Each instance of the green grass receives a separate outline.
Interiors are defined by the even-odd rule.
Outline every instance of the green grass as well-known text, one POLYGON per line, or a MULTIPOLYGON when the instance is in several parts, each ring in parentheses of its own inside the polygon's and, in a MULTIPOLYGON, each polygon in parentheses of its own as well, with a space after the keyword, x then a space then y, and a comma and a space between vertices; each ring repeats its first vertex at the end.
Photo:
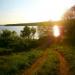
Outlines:
POLYGON ((48 55, 48 59, 46 61, 36 74, 33 75, 58 75, 58 60, 56 55, 51 49, 47 50, 49 51, 48 55))
POLYGON ((72 75, 75 75, 75 47, 69 46, 59 46, 59 51, 61 51, 64 55, 64 56, 66 59, 70 67, 70 73, 71 71, 72 75))
MULTIPOLYGON (((41 55, 43 52, 43 50, 39 49, 35 50, 32 50, 27 52, 15 53, 12 54, 8 56, 0 56, 0 75, 16 75, 17 74, 18 75, 21 71, 22 70, 26 70, 29 66, 30 68, 31 63, 32 65, 34 61, 35 62, 40 55, 41 57, 41 55)), ((58 75, 59 71, 58 73, 59 65, 58 59, 57 55, 52 51, 56 48, 58 48, 59 51, 63 53, 65 58, 69 64, 70 69, 70 73, 71 71, 72 75, 75 75, 75 47, 65 46, 54 46, 50 47, 48 51, 49 51, 48 54, 48 59, 47 60, 42 66, 39 70, 39 71, 34 74, 35 75, 58 75)))
POLYGON ((51 46, 53 47, 49 49, 48 59, 47 60, 40 69, 39 71, 34 74, 35 75, 58 75, 59 73, 59 64, 57 55, 52 51, 56 48, 57 48, 59 49, 57 50, 64 54, 64 56, 67 61, 68 62, 71 74, 71 75, 75 75, 75 47, 65 46, 51 46))
POLYGON ((38 57, 40 56, 43 51, 39 50, 32 50, 28 52, 14 53, 12 55, 6 56, 0 56, 0 75, 16 75, 18 73, 23 69, 27 69, 37 58, 38 57))

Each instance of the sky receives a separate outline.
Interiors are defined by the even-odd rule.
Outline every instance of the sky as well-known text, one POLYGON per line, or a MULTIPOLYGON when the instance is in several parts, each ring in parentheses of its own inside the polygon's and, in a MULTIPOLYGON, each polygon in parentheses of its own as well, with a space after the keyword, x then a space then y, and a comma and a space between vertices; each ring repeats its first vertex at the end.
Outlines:
POLYGON ((9 24, 18 23, 22 23, 37 22, 45 21, 54 20, 60 20, 62 16, 71 6, 75 5, 75 0, 0 0, 0 24, 9 24))

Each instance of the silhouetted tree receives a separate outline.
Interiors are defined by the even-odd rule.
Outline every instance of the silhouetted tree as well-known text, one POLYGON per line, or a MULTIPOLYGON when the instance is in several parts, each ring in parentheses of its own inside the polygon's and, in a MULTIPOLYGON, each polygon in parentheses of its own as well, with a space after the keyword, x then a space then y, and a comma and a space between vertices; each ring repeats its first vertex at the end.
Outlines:
POLYGON ((39 41, 39 45, 47 47, 48 46, 52 43, 52 28, 51 30, 52 26, 52 23, 50 22, 45 22, 47 23, 42 23, 39 27, 38 25, 38 29, 39 41))
POLYGON ((64 40, 68 43, 67 44, 75 45, 75 20, 71 19, 73 20, 68 20, 64 21, 65 34, 64 40))
POLYGON ((63 15, 63 19, 67 20, 74 19, 75 19, 75 4, 74 6, 67 10, 67 12, 63 15))
POLYGON ((2 30, 0 34, 0 45, 1 47, 14 48, 14 47, 16 44, 17 43, 18 43, 19 38, 20 38, 15 31, 6 30, 2 30))
POLYGON ((32 39, 34 39, 34 36, 36 32, 36 28, 32 27, 31 30, 32 39))
POLYGON ((29 39, 31 32, 30 28, 27 26, 25 26, 23 30, 22 30, 20 35, 22 36, 20 37, 23 37, 27 39, 29 39))

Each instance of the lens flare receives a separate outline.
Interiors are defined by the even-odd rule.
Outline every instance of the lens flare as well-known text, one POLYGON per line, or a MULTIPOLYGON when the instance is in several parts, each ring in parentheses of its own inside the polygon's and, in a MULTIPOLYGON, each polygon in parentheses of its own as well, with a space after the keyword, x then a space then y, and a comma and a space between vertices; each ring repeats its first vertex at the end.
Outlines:
POLYGON ((56 37, 60 36, 60 30, 58 26, 56 25, 54 26, 53 27, 53 35, 56 37))

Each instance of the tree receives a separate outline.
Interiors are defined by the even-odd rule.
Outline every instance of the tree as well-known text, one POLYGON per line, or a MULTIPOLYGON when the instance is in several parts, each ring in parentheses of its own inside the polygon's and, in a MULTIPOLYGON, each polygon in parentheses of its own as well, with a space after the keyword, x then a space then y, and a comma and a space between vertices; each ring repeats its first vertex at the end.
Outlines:
POLYGON ((2 30, 0 33, 0 46, 3 47, 12 48, 12 45, 13 47, 16 42, 17 44, 17 39, 19 38, 16 32, 15 31, 11 31, 6 29, 7 30, 2 30))
POLYGON ((71 7, 63 16, 63 23, 65 30, 64 28, 65 32, 64 31, 65 34, 64 39, 66 43, 71 45, 75 45, 75 6, 71 7))
POLYGON ((4 47, 8 47, 9 43, 11 39, 11 36, 12 32, 8 30, 2 30, 2 32, 0 34, 0 45, 4 47))
POLYGON ((29 39, 31 32, 30 28, 27 26, 25 26, 23 30, 21 32, 20 36, 25 38, 28 39, 29 39))
POLYGON ((75 19, 75 5, 72 7, 68 10, 67 9, 67 13, 66 11, 64 15, 63 14, 63 19, 67 20, 74 19, 75 19))
POLYGON ((53 37, 52 32, 52 23, 50 22, 45 22, 47 23, 42 23, 42 24, 38 26, 38 31, 39 41, 39 45, 44 46, 49 46, 52 42, 52 38, 53 40, 52 35, 53 37))
POLYGON ((36 32, 36 30, 33 26, 31 29, 32 38, 34 39, 34 36, 36 32))
POLYGON ((38 27, 37 25, 38 29, 38 34, 39 38, 43 37, 48 36, 50 35, 50 37, 52 33, 51 32, 52 28, 51 30, 52 26, 52 23, 50 22, 43 22, 45 23, 41 23, 38 27))
POLYGON ((68 43, 66 44, 75 45, 75 20, 73 19, 69 20, 64 21, 65 34, 65 38, 63 39, 68 43))

